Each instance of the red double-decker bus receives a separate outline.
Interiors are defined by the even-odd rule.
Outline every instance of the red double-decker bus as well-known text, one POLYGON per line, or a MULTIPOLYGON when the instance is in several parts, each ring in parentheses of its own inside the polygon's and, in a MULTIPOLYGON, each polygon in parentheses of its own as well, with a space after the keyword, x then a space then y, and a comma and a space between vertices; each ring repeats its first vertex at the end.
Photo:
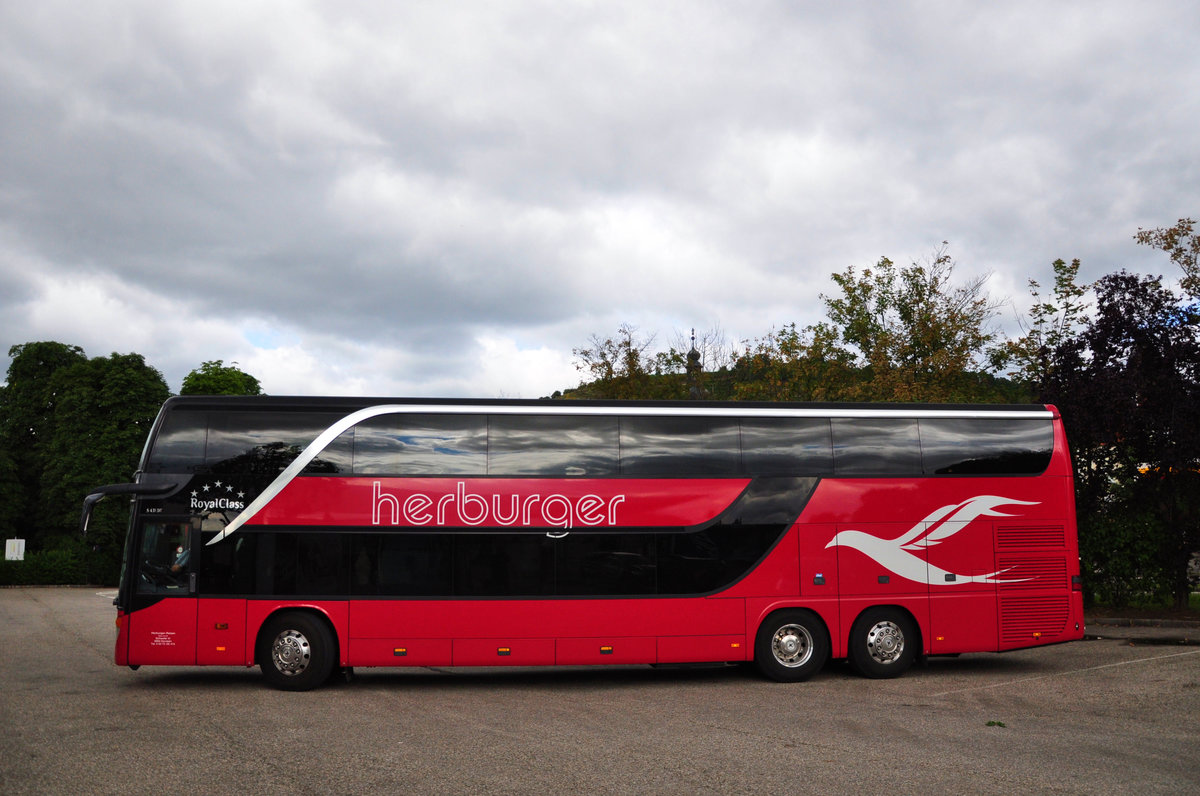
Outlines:
POLYGON ((918 656, 1008 650, 1081 638, 1083 625, 1072 473, 1062 423, 1054 407, 404 400, 264 397, 176 397, 165 403, 152 429, 133 483, 99 487, 85 499, 84 526, 95 501, 113 494, 133 497, 118 598, 118 665, 259 665, 269 683, 288 690, 306 690, 351 667, 636 664, 753 661, 769 679, 804 681, 832 658, 846 658, 866 677, 899 676, 918 656))

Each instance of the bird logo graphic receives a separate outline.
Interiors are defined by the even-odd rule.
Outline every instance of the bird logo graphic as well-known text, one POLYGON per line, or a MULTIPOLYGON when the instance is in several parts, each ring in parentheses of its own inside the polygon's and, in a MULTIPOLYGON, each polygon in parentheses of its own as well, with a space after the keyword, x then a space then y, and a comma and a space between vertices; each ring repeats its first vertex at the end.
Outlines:
POLYGON ((856 530, 847 530, 837 533, 825 547, 841 546, 855 549, 901 577, 926 584, 951 585, 966 583, 984 583, 995 584, 1020 582, 1028 579, 1000 579, 1007 570, 1001 570, 983 575, 964 575, 939 568, 913 553, 934 547, 965 529, 970 523, 980 517, 1008 517, 1017 515, 997 510, 1001 507, 1038 505, 1038 503, 991 495, 983 495, 970 498, 960 503, 940 507, 918 522, 907 532, 895 539, 884 539, 856 530))

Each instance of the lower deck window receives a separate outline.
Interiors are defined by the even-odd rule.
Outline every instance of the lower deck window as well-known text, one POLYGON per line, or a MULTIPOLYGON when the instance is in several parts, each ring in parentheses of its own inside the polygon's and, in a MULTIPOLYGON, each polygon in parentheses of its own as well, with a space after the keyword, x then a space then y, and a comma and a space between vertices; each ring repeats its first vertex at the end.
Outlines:
POLYGON ((240 532, 236 537, 202 549, 198 585, 202 595, 342 596, 423 598, 681 595, 710 593, 734 582, 768 551, 785 529, 775 525, 726 525, 688 533, 646 532, 572 533, 556 540, 541 532, 513 533, 468 533, 240 532))

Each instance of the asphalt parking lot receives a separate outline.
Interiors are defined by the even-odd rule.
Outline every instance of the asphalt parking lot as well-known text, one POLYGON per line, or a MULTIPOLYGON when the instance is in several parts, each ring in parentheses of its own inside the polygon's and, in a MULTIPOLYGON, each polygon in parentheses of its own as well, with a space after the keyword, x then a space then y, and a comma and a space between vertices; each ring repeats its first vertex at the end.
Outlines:
POLYGON ((134 672, 111 664, 114 613, 110 596, 95 589, 1 589, 0 793, 22 793, 470 793, 1014 793, 1195 793, 1200 785, 1200 646, 1179 643, 1186 630, 1089 628, 1090 640, 1036 650, 932 660, 898 680, 870 682, 835 662, 807 683, 781 686, 741 669, 568 668, 537 670, 360 670, 355 680, 307 693, 280 693, 264 686, 256 669, 144 668, 134 672))

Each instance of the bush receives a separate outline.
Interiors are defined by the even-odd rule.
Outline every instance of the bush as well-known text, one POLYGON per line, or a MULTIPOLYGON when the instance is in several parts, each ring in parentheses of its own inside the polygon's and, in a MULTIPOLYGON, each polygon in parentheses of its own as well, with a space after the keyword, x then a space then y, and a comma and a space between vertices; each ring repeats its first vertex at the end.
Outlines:
POLYGON ((1117 609, 1132 605, 1167 605, 1173 593, 1172 574, 1159 543, 1164 536, 1158 529, 1153 515, 1126 508, 1115 508, 1100 515, 1079 518, 1080 556, 1086 598, 1090 604, 1097 602, 1117 609))
POLYGON ((0 561, 0 585, 65 585, 116 584, 120 564, 92 549, 81 540, 64 538, 55 541, 49 548, 38 551, 27 552, 23 561, 0 561))

